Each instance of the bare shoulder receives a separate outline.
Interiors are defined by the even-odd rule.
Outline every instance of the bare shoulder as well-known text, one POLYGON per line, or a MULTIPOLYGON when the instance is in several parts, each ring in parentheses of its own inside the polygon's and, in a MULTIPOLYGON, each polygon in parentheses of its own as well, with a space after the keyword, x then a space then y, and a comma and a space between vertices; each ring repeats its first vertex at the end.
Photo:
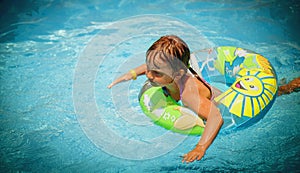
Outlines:
POLYGON ((184 105, 189 108, 195 112, 202 118, 207 119, 209 114, 209 109, 210 111, 211 107, 213 104, 207 97, 205 93, 203 92, 202 87, 199 83, 202 83, 199 81, 197 81, 193 79, 188 79, 190 80, 186 80, 185 87, 184 91, 183 89, 182 97, 181 99, 184 105))
POLYGON ((192 76, 188 76, 188 77, 185 83, 185 90, 188 92, 190 92, 199 96, 203 96, 204 97, 209 98, 211 97, 211 93, 209 88, 201 81, 197 79, 198 78, 192 76))
POLYGON ((210 90, 206 91, 207 89, 207 87, 206 86, 202 84, 202 82, 195 78, 189 75, 184 84, 184 88, 182 92, 182 98, 181 98, 184 104, 191 104, 191 102, 194 103, 199 104, 201 99, 204 99, 209 97, 210 95, 210 90))

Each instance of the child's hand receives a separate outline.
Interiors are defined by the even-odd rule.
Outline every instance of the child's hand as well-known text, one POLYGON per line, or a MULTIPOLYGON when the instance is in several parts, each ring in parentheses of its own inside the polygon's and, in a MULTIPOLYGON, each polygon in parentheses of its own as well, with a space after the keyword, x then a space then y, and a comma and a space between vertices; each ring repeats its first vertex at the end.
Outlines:
POLYGON ((127 81, 132 79, 133 77, 131 73, 127 73, 118 78, 109 85, 108 84, 107 88, 110 88, 115 85, 121 82, 127 81))
POLYGON ((185 162, 187 163, 195 161, 196 159, 198 160, 202 160, 200 159, 204 156, 206 149, 201 145, 197 145, 193 150, 183 156, 183 161, 182 159, 183 164, 185 162))

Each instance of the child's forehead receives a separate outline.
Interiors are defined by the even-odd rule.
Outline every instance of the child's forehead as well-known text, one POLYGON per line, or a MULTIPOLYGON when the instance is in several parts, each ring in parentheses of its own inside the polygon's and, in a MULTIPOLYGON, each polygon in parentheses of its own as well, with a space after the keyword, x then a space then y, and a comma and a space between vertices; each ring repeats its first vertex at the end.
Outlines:
POLYGON ((176 70, 181 69, 185 69, 186 67, 182 61, 177 57, 171 55, 163 51, 159 50, 160 51, 154 50, 152 50, 147 52, 146 63, 149 68, 166 68, 176 70))
POLYGON ((172 69, 171 65, 169 65, 171 64, 167 62, 160 58, 150 58, 146 60, 146 63, 148 70, 159 69, 172 69))
POLYGON ((166 62, 166 58, 164 58, 160 56, 148 56, 146 59, 146 63, 151 64, 165 64, 166 62))

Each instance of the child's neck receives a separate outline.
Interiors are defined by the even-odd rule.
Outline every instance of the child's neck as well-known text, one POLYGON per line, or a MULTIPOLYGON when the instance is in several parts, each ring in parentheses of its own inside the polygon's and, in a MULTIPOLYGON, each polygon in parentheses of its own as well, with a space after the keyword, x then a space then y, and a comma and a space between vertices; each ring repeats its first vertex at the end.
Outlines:
POLYGON ((184 76, 183 76, 178 80, 174 81, 170 84, 166 86, 168 92, 171 96, 173 99, 177 100, 177 101, 181 99, 181 90, 183 90, 179 88, 184 86, 183 85, 183 84, 186 77, 184 76))
POLYGON ((179 92, 179 88, 177 84, 174 82, 172 82, 172 83, 166 86, 166 87, 168 91, 168 92, 172 93, 176 93, 179 92))

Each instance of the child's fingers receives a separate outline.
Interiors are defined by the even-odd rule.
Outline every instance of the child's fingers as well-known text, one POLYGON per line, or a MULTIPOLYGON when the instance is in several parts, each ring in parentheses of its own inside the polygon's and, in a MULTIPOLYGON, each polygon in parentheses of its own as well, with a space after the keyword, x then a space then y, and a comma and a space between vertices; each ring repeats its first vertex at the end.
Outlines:
POLYGON ((112 83, 106 87, 109 88, 109 89, 113 87, 111 86, 115 85, 112 83))
POLYGON ((108 84, 108 88, 110 88, 117 84, 121 82, 127 81, 131 79, 131 75, 129 78, 127 74, 124 75, 118 78, 109 85, 108 84))

